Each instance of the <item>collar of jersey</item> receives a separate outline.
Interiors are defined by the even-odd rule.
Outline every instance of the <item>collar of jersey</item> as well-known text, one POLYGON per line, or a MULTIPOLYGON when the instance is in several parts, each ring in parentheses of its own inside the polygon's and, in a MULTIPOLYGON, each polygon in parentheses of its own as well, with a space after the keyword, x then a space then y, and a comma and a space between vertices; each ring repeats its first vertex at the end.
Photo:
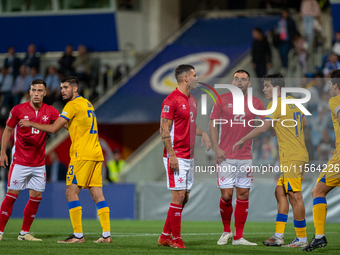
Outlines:
POLYGON ((178 88, 176 88, 177 93, 181 94, 181 96, 182 96, 186 99, 190 98, 190 94, 189 92, 189 96, 186 96, 185 94, 178 90, 178 88))

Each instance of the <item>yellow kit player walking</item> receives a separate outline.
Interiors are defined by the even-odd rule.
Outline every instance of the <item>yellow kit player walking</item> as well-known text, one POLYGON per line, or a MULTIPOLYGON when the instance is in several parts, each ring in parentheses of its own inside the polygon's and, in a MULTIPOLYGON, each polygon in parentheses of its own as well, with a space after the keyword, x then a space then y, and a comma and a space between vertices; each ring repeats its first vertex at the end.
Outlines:
POLYGON ((336 149, 334 152, 333 156, 328 162, 326 167, 322 171, 312 191, 313 203, 313 217, 315 229, 315 236, 311 242, 301 250, 306 251, 312 251, 317 248, 321 248, 327 246, 327 241, 325 235, 325 223, 327 211, 327 205, 326 196, 334 187, 338 186, 340 187, 340 116, 340 69, 331 72, 330 77, 330 89, 332 97, 329 101, 329 103, 336 139, 336 149))
MULTIPOLYGON (((303 113, 293 104, 286 105, 286 115, 281 115, 281 88, 285 86, 284 78, 280 73, 264 76, 264 93, 267 99, 272 100, 272 96, 273 88, 277 88, 278 101, 276 110, 271 114, 266 116, 264 125, 256 128, 234 145, 233 150, 238 146, 242 147, 245 141, 259 136, 273 127, 277 137, 279 147, 281 175, 276 187, 275 194, 278 205, 278 213, 276 219, 276 227, 275 234, 270 238, 262 243, 267 246, 299 247, 303 247, 308 244, 306 230, 305 209, 302 196, 301 188, 301 184, 304 174, 304 167, 308 160, 308 153, 305 145, 303 127, 308 125, 307 120, 303 113), (289 205, 289 201, 293 209, 295 231, 297 237, 290 243, 284 246, 284 231, 288 217, 289 205)), ((270 102, 267 109, 271 108, 273 102, 270 102)), ((294 99, 288 96, 287 99, 294 99)))
POLYGON ((103 231, 102 236, 94 242, 99 243, 112 243, 112 239, 110 235, 110 227, 109 208, 105 200, 102 190, 102 161, 104 160, 101 147, 98 140, 98 134, 97 123, 94 109, 91 103, 86 99, 80 96, 78 92, 79 88, 79 82, 77 78, 72 76, 64 78, 61 82, 61 93, 64 100, 69 100, 59 117, 53 124, 47 125, 32 122, 25 120, 21 120, 19 126, 33 127, 44 132, 55 133, 67 124, 72 144, 70 150, 70 156, 71 160, 69 166, 66 178, 66 197, 69 208, 70 217, 74 232, 65 241, 57 241, 60 243, 84 243, 82 224, 82 209, 78 196, 82 188, 89 188, 91 195, 97 206, 98 215, 103 231))

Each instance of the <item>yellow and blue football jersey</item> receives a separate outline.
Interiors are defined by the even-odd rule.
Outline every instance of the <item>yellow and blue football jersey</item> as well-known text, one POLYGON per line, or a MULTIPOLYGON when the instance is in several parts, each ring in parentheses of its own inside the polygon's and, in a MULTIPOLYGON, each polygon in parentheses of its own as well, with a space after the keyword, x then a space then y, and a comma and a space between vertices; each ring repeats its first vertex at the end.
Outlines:
POLYGON ((329 100, 329 105, 330 107, 332 120, 335 134, 336 139, 335 143, 336 147, 333 157, 339 159, 340 157, 340 136, 339 138, 340 132, 340 126, 338 117, 337 117, 340 110, 340 95, 333 97, 329 100))
MULTIPOLYGON (((276 110, 271 114, 265 116, 265 119, 272 120, 278 141, 280 157, 280 162, 283 163, 289 161, 298 161, 309 162, 308 153, 305 144, 303 129, 303 123, 302 119, 304 115, 298 107, 294 104, 286 104, 286 115, 281 115, 281 96, 278 99, 278 104, 276 110)), ((270 109, 272 105, 271 101, 266 108, 270 109)), ((287 95, 287 99, 293 99, 293 97, 287 95)))
POLYGON ((68 102, 65 106, 60 116, 68 120, 67 124, 72 144, 70 148, 70 154, 71 162, 81 160, 103 161, 104 160, 101 146, 100 146, 98 138, 98 133, 97 122, 94 109, 91 103, 86 99, 78 95, 74 100, 68 102))

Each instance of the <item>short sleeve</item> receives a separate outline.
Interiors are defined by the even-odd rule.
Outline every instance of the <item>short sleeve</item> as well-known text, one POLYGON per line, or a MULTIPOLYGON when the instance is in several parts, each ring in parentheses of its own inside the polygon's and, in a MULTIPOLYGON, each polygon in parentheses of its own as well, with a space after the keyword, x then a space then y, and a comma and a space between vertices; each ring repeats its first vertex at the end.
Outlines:
MULTIPOLYGON (((257 98, 256 103, 256 109, 259 110, 265 110, 264 106, 260 99, 257 98)), ((259 115, 257 116, 263 120, 265 117, 264 115, 259 115)))
POLYGON ((6 122, 6 125, 12 128, 14 128, 17 124, 19 120, 17 113, 17 107, 14 107, 11 111, 8 118, 6 122))
MULTIPOLYGON (((280 113, 280 107, 276 107, 275 111, 271 114, 266 115, 264 119, 277 119, 280 113)), ((267 109, 267 110, 271 108, 272 106, 272 101, 268 104, 267 109)))
POLYGON ((69 102, 69 103, 66 104, 62 112, 59 116, 67 120, 68 121, 74 118, 76 114, 76 110, 74 105, 69 102))
POLYGON ((217 100, 216 99, 216 104, 214 104, 210 115, 210 119, 217 119, 221 118, 222 112, 222 107, 221 103, 217 100))
POLYGON ((176 102, 168 97, 163 101, 162 107, 161 118, 170 119, 172 120, 174 117, 176 110, 176 102))
POLYGON ((53 122, 57 120, 59 116, 59 111, 52 106, 51 107, 51 119, 53 122))
POLYGON ((340 100, 338 100, 334 97, 332 97, 329 102, 330 109, 332 113, 334 113, 337 118, 339 111, 340 113, 340 100))

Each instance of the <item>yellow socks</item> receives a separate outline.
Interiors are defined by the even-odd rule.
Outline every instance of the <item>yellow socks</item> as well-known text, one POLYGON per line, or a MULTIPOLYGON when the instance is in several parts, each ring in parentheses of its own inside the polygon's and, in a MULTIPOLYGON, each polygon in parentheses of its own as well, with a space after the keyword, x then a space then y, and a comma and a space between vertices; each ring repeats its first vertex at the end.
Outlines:
POLYGON ((80 203, 78 199, 77 201, 73 201, 68 203, 69 208, 69 212, 72 225, 75 234, 76 233, 83 233, 82 224, 82 208, 80 203))
POLYGON ((300 240, 298 241, 306 242, 307 242, 306 236, 307 238, 306 229, 306 221, 305 219, 301 220, 295 220, 294 218, 294 225, 296 233, 296 237, 300 240))
POLYGON ((325 223, 326 216, 327 212, 327 205, 326 198, 322 197, 318 197, 313 199, 313 217, 315 229, 315 235, 324 235, 325 223))
POLYGON ((275 236, 280 237, 282 237, 284 233, 286 224, 287 223, 288 215, 284 214, 282 214, 278 213, 276 219, 275 236))
POLYGON ((107 201, 102 201, 97 203, 98 216, 104 233, 110 232, 110 217, 109 213, 110 211, 108 206, 106 202, 107 201))

